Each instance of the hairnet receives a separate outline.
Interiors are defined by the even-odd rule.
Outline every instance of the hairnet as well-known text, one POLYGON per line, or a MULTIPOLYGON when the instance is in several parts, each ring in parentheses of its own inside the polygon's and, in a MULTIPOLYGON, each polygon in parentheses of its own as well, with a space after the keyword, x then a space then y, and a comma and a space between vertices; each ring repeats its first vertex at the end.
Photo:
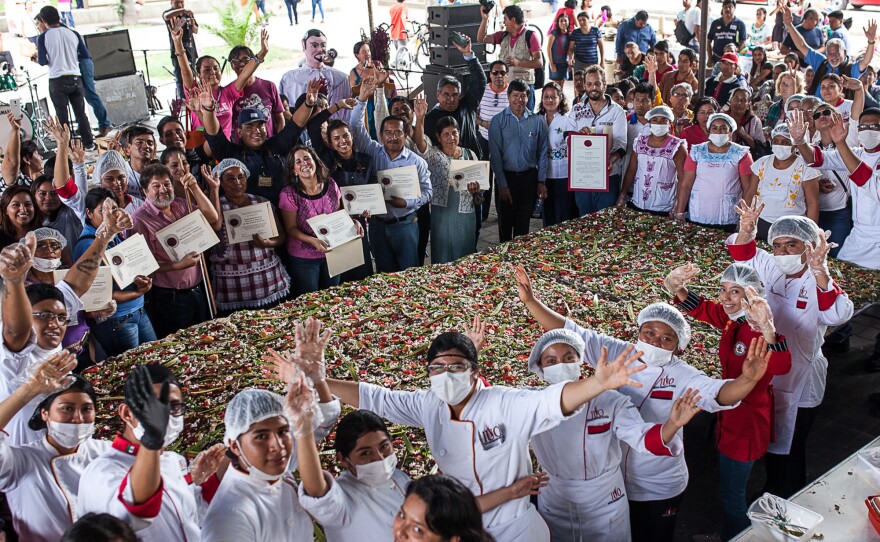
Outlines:
POLYGON ((637 318, 637 325, 642 326, 645 322, 658 321, 665 323, 671 327, 677 335, 679 342, 678 347, 683 350, 687 347, 691 337, 691 328, 681 312, 673 306, 666 303, 658 302, 649 305, 640 311, 637 318))
POLYGON ((785 103, 785 110, 786 112, 789 108, 790 104, 794 101, 801 102, 806 96, 803 94, 794 94, 787 99, 785 103))
POLYGON ((242 434, 248 431, 252 425, 277 416, 286 417, 284 410, 284 401, 282 397, 270 391, 250 388, 242 391, 235 395, 232 400, 228 403, 224 418, 225 426, 224 444, 228 445, 231 440, 235 440, 242 434))
POLYGON ((777 136, 783 136, 791 141, 792 139, 788 125, 784 122, 778 122, 774 128, 771 133, 771 139, 777 136))
POLYGON ((218 178, 222 178, 223 173, 228 169, 233 167, 237 167, 242 170, 246 177, 250 177, 250 173, 245 164, 238 160, 233 158, 226 158, 219 162, 212 170, 212 174, 217 176, 218 178))
POLYGON ((754 288, 759 295, 763 296, 764 290, 760 277, 754 269, 746 265, 739 263, 733 263, 724 270, 721 276, 720 282, 728 282, 736 284, 744 288, 750 286, 754 288))
POLYGON ((714 121, 719 119, 725 121, 729 126, 732 132, 737 131, 737 125, 734 119, 728 115, 724 113, 714 113, 709 116, 707 123, 707 128, 711 126, 714 121))
POLYGON ((650 120, 655 117, 659 116, 667 118, 670 122, 674 122, 675 119, 672 110, 668 106, 663 105, 657 106, 648 111, 645 116, 646 120, 650 120))
POLYGON ((125 172, 127 171, 125 158, 118 151, 110 150, 99 156, 96 162, 93 175, 93 179, 99 182, 104 175, 110 171, 118 171, 125 172))
POLYGON ((528 362, 528 369, 532 372, 543 378, 543 370, 540 366, 540 358, 546 349, 555 344, 565 344, 574 348, 578 355, 579 359, 583 359, 585 344, 583 339, 576 333, 570 330, 562 329, 554 329, 543 334, 536 343, 530 354, 528 362))
POLYGON ((768 242, 772 244, 776 238, 783 237, 791 237, 807 243, 817 244, 819 240, 820 230, 818 226, 809 218, 800 216, 785 216, 778 219, 770 226, 768 234, 768 242))
POLYGON ((52 228, 44 227, 39 227, 34 232, 37 243, 47 240, 56 240, 64 249, 67 245, 67 241, 59 231, 52 228))

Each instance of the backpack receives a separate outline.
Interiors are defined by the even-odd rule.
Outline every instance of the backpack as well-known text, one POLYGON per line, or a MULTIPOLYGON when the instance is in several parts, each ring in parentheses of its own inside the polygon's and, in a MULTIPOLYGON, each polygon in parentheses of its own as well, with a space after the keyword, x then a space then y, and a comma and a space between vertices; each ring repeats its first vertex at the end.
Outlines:
POLYGON ((687 28, 684 20, 678 20, 675 27, 674 31, 674 35, 678 43, 683 46, 687 47, 690 42, 694 37, 694 34, 690 32, 687 28))

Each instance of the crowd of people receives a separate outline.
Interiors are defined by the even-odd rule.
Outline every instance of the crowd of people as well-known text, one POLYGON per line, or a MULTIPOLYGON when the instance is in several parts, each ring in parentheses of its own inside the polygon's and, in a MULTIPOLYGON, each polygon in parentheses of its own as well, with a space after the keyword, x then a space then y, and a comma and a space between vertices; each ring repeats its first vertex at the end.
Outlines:
MULTIPOLYGON (((85 162, 92 129, 82 120, 82 73, 71 73, 84 44, 51 6, 40 10, 39 60, 48 64, 61 113, 44 125, 58 146, 52 157, 12 129, 0 169, 0 276, 3 280, 0 402, 0 488, 5 494, 7 525, 23 540, 310 540, 316 522, 328 539, 506 541, 576 540, 672 541, 678 507, 689 479, 680 429, 700 410, 716 413, 720 498, 724 508, 724 540, 748 526, 746 486, 755 460, 765 460, 768 492, 787 498, 806 484, 806 441, 825 389, 826 352, 846 350, 854 306, 828 270, 829 257, 880 270, 880 117, 871 65, 877 24, 864 28, 869 47, 857 59, 836 11, 825 38, 815 9, 796 14, 786 2, 747 29, 728 0, 704 36, 689 0, 684 0, 677 58, 651 28, 645 11, 615 23, 607 6, 593 13, 590 0, 569 1, 554 15, 545 66, 539 42, 516 4, 503 8, 504 31, 490 32, 485 9, 475 40, 497 46, 499 57, 484 70, 467 35, 454 42, 469 67, 467 85, 452 76, 439 79, 435 106, 403 95, 365 41, 353 46, 358 63, 349 73, 335 69, 323 31, 307 30, 301 42, 305 60, 276 84, 255 75, 270 49, 269 34, 263 29, 259 52, 235 46, 225 59, 197 55, 192 39, 199 26, 180 0, 166 18, 187 121, 174 116, 120 130, 90 169, 85 162), (501 243, 527 233, 537 207, 546 227, 616 205, 726 231, 731 264, 722 274, 715 301, 688 289, 700 271, 693 263, 670 270, 665 283, 671 302, 646 305, 637 315, 638 333, 629 342, 602 335, 555 312, 534 295, 526 267, 516 268, 517 296, 545 333, 534 346, 526 367, 549 386, 527 390, 488 385, 480 376, 483 327, 478 316, 465 333, 446 332, 433 339, 424 361, 431 388, 413 393, 327 377, 323 360, 329 335, 316 320, 297 326, 295 354, 265 358, 288 388, 287 397, 256 389, 241 392, 226 406, 224 439, 191 462, 168 449, 185 430, 186 392, 173 372, 159 364, 133 367, 118 414, 121 431, 112 442, 93 438, 97 395, 80 371, 99 361, 235 310, 266 308, 308 292, 425 264, 448 263, 474 252, 494 198, 501 243), (346 209, 343 188, 379 183, 378 172, 412 167, 418 179, 418 197, 386 197, 384 214, 351 214, 365 262, 331 276, 328 245, 309 220, 346 209), (140 234, 159 268, 114 291, 108 307, 88 312, 81 299, 94 283, 106 251, 140 234), (606 191, 582 192, 568 189, 569 134, 610 135, 606 191), (441 474, 413 480, 399 468, 387 422, 423 428, 441 474), (220 239, 208 252, 170 256, 157 232, 198 211, 220 239), (721 379, 711 379, 682 359, 690 341, 689 317, 719 328, 721 379), (223 219, 239 209, 266 203, 272 208, 278 236, 231 240, 223 219), (459 188, 453 167, 467 160, 488 162, 490 190, 474 182, 459 188), (615 82, 607 81, 602 27, 617 25, 615 82), (341 476, 323 472, 318 447, 330 434, 341 476), (696 50, 710 48, 714 73, 699 90, 696 50), (64 99, 73 104, 80 138, 71 132, 64 99), (233 82, 220 83, 224 59, 236 74, 233 82), (771 31, 767 19, 774 14, 783 31, 771 31), (340 401, 355 409, 340 420, 340 401), (532 473, 531 451, 543 470, 532 473), (564 87, 573 80, 573 104, 564 87)), ((880 371, 880 336, 869 368, 880 371)))

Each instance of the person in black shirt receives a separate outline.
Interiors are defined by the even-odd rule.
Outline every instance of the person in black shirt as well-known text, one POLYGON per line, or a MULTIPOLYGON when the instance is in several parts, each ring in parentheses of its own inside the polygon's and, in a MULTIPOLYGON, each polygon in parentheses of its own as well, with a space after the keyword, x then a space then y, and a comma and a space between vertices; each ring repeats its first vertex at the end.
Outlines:
POLYGON ((199 27, 192 11, 185 9, 185 0, 170 0, 171 8, 162 13, 168 29, 172 64, 174 68, 174 75, 177 86, 177 95, 180 100, 185 98, 178 56, 175 52, 175 47, 171 32, 176 27, 182 30, 182 39, 187 58, 192 67, 192 71, 198 73, 193 63, 199 57, 193 35, 198 33, 199 27))
POLYGON ((711 23, 707 37, 711 44, 713 63, 718 62, 724 54, 724 50, 725 46, 731 43, 736 44, 738 50, 742 50, 746 43, 748 36, 747 28, 743 21, 735 17, 736 0, 724 0, 722 7, 722 17, 715 20, 711 23))

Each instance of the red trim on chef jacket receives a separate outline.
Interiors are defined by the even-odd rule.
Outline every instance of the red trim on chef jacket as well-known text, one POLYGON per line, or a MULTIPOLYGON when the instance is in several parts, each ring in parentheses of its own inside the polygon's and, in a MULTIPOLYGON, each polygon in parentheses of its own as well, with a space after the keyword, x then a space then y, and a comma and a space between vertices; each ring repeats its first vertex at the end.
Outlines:
POLYGON ((873 170, 865 162, 861 162, 857 168, 848 176, 857 186, 862 187, 872 178, 873 170))
POLYGON ((70 199, 78 192, 78 188, 74 180, 74 177, 71 176, 65 184, 65 185, 59 188, 55 188, 56 193, 63 198, 70 199))
POLYGON ((218 489, 220 485, 220 480, 215 473, 210 477, 200 486, 202 491, 201 495, 204 501, 210 504, 218 489))
POLYGON ((113 449, 126 453, 130 455, 136 455, 139 449, 139 445, 133 443, 124 438, 121 433, 118 432, 111 445, 113 449))
POLYGON ((733 259, 737 261, 746 261, 754 258, 757 252, 757 247, 756 242, 754 239, 742 245, 732 244, 727 244, 726 246, 733 259))
POLYGON ((611 426, 610 422, 606 423, 597 425, 587 425, 587 431, 589 435, 597 434, 601 434, 606 432, 610 430, 611 426))
POLYGON ((824 162, 824 154, 819 146, 813 146, 814 159, 812 163, 808 164, 808 166, 816 168, 820 167, 824 162))
POLYGON ((661 424, 655 424, 645 435, 645 445, 647 450, 653 454, 659 456, 672 456, 672 452, 663 442, 662 437, 661 424))
POLYGON ((673 391, 655 390, 650 393, 650 398, 654 399, 669 400, 673 400, 673 391))
POLYGON ((161 510, 164 482, 160 479, 160 485, 155 494, 146 501, 140 504, 129 504, 123 497, 123 493, 128 482, 129 474, 126 474, 121 483, 117 498, 123 505, 129 513, 138 518, 154 518, 158 516, 161 510))
POLYGON ((820 312, 821 311, 825 311, 831 308, 834 304, 838 296, 845 293, 835 282, 831 282, 832 289, 826 292, 817 287, 817 299, 820 312))

